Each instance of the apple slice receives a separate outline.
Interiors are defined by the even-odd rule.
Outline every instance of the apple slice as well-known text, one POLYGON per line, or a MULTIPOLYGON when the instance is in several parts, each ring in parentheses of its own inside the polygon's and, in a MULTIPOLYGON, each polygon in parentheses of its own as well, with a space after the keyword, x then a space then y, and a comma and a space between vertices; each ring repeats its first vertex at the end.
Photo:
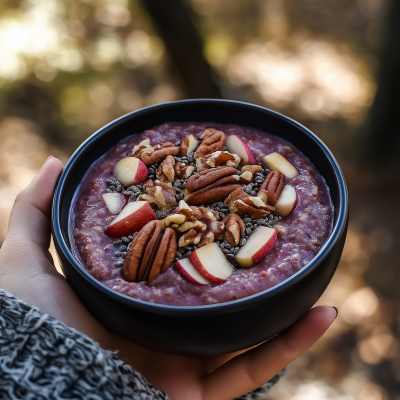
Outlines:
POLYGON ((275 229, 262 226, 258 226, 253 232, 249 238, 247 242, 239 251, 236 255, 235 259, 240 266, 246 268, 250 268, 264 259, 274 246, 276 242, 277 238, 277 233, 275 229))
POLYGON ((289 185, 285 185, 279 198, 275 205, 276 213, 282 217, 285 217, 289 215, 298 204, 298 196, 295 188, 289 185))
POLYGON ((284 174, 287 179, 291 179, 297 176, 298 172, 294 166, 284 157, 280 154, 275 152, 268 155, 264 156, 263 160, 267 167, 272 170, 276 170, 284 174))
POLYGON ((106 193, 102 195, 104 201, 107 207, 112 214, 116 214, 120 212, 126 201, 125 196, 119 193, 106 193))
POLYGON ((155 213, 147 201, 136 201, 134 202, 130 202, 124 207, 120 213, 105 230, 106 234, 112 237, 117 237, 126 236, 138 231, 142 228, 149 222, 157 219, 155 213))
POLYGON ((233 272, 233 267, 228 261, 223 253, 216 243, 212 242, 212 243, 197 249, 191 253, 189 258, 196 269, 204 278, 212 282, 221 283, 227 280, 233 272))
POLYGON ((235 135, 231 135, 226 139, 225 144, 225 145, 227 149, 230 153, 234 153, 242 157, 243 159, 242 164, 245 165, 251 164, 255 164, 255 158, 252 152, 247 144, 241 139, 237 136, 235 135))
POLYGON ((188 258, 187 258, 180 260, 176 261, 174 265, 175 267, 181 275, 189 281, 193 283, 201 285, 205 285, 210 284, 210 281, 203 277, 196 269, 188 258))
POLYGON ((115 166, 114 173, 117 180, 121 182, 124 187, 128 187, 146 181, 148 174, 148 170, 146 166, 142 161, 137 158, 133 157, 128 157, 118 161, 115 166))

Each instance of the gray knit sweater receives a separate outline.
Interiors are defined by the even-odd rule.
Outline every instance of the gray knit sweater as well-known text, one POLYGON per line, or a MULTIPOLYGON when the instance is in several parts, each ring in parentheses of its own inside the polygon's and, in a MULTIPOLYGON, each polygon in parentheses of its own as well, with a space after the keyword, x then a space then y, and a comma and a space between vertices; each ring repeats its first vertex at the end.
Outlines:
MULTIPOLYGON (((103 349, 94 341, 82 333, 70 327, 16 298, 7 292, 0 290, 0 399, 15 400, 25 399, 40 400, 50 399, 59 400, 69 399, 80 400, 112 400, 116 399, 127 400, 165 400, 170 399, 164 392, 157 390, 127 363, 121 359, 113 352, 103 349)), ((241 400, 257 399, 260 395, 264 394, 277 382, 284 370, 270 381, 255 391, 240 397, 241 400)))

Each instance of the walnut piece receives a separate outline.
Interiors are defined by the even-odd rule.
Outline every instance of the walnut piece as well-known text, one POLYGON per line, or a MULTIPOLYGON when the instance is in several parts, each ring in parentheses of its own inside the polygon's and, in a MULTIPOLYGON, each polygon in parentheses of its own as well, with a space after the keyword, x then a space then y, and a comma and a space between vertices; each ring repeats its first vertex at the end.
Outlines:
POLYGON ((166 227, 171 227, 179 233, 184 233, 180 238, 178 244, 179 247, 184 247, 190 244, 193 244, 201 247, 223 237, 224 227, 224 221, 218 221, 218 214, 210 209, 203 207, 190 207, 184 200, 180 200, 178 209, 173 213, 167 216, 164 221, 166 227))
POLYGON ((200 158, 196 158, 196 163, 197 171, 200 172, 204 170, 221 166, 225 166, 237 168, 242 161, 242 157, 236 154, 232 154, 226 151, 217 151, 200 158))
POLYGON ((175 164, 175 160, 173 156, 172 155, 168 155, 161 164, 156 170, 156 175, 158 179, 162 182, 173 182, 174 180, 175 174, 175 170, 174 168, 175 164))
POLYGON ((217 131, 216 129, 211 128, 203 131, 199 138, 203 140, 202 141, 196 151, 194 157, 195 159, 204 157, 205 155, 213 153, 213 152, 222 150, 226 138, 225 134, 221 131, 217 131))
POLYGON ((143 187, 146 192, 146 194, 141 195, 137 200, 143 200, 149 202, 152 208, 159 209, 164 211, 168 211, 177 205, 175 197, 176 193, 175 189, 171 186, 158 180, 154 182, 150 179, 143 184, 143 187))
POLYGON ((132 153, 132 157, 135 157, 141 159, 142 154, 144 150, 149 149, 151 148, 150 141, 150 139, 146 139, 144 140, 133 148, 132 153))

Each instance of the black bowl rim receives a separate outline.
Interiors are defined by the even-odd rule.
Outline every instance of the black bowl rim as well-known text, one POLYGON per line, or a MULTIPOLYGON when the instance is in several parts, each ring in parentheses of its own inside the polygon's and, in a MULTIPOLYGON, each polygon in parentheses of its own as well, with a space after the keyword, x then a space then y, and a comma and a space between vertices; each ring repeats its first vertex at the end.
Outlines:
POLYGON ((205 312, 218 309, 218 311, 228 311, 239 306, 246 306, 254 301, 259 301, 261 297, 266 297, 285 288, 289 289, 299 279, 308 275, 331 250, 345 228, 348 214, 348 198, 347 187, 341 170, 333 155, 324 143, 308 129, 294 120, 284 115, 264 107, 249 103, 232 100, 216 99, 191 99, 162 103, 143 108, 124 115, 107 124, 94 133, 81 144, 73 154, 65 166, 61 174, 56 187, 53 200, 52 217, 53 232, 54 238, 68 261, 83 279, 87 280, 104 294, 124 303, 129 306, 138 306, 145 311, 169 312, 173 310, 183 315, 195 312, 205 312), (227 302, 208 305, 182 306, 168 305, 148 302, 130 297, 115 291, 105 286, 86 271, 76 260, 64 239, 61 230, 59 216, 59 211, 64 182, 71 168, 84 149, 110 128, 131 117, 153 111, 162 108, 184 104, 200 104, 209 103, 241 106, 258 110, 284 120, 288 123, 294 125, 315 142, 330 163, 335 174, 339 190, 339 206, 336 223, 330 236, 321 248, 318 254, 303 268, 284 281, 268 289, 243 298, 227 302))

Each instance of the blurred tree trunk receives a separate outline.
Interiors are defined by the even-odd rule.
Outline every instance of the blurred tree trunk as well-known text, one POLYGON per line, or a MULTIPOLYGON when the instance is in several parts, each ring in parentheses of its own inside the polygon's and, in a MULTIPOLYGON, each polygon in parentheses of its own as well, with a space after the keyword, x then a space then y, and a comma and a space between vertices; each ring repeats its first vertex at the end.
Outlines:
POLYGON ((175 66, 183 84, 185 92, 186 98, 202 98, 206 97, 211 98, 221 98, 222 96, 219 88, 213 78, 212 71, 210 66, 204 57, 203 52, 203 41, 192 21, 191 16, 191 11, 184 0, 142 0, 141 4, 147 11, 150 15, 165 45, 169 56, 175 66))
POLYGON ((384 34, 380 67, 377 79, 378 85, 376 95, 368 116, 366 126, 364 130, 362 139, 363 159, 370 163, 372 159, 375 166, 379 165, 392 172, 398 174, 400 171, 400 159, 399 155, 400 149, 400 50, 398 42, 400 35, 400 0, 391 0, 388 10, 385 24, 386 30, 384 34))

